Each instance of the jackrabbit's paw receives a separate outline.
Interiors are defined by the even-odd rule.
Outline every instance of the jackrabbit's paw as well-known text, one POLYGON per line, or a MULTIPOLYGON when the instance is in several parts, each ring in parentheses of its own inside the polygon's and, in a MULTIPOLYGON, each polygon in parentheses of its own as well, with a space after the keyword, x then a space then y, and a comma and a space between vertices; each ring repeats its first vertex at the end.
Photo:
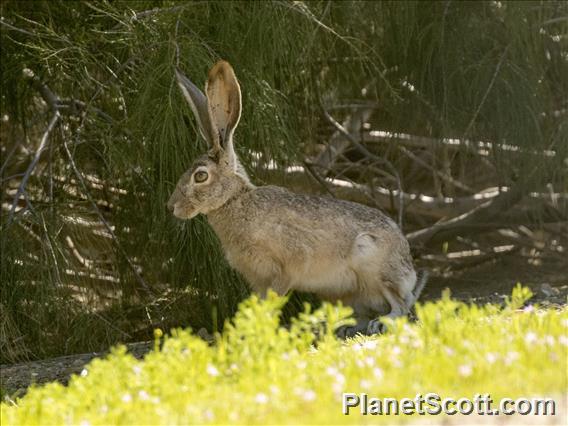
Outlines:
POLYGON ((384 334, 387 330, 387 329, 386 325, 382 323, 379 319, 375 319, 370 321, 369 322, 367 328, 367 335, 380 334, 384 334))
POLYGON ((203 327, 197 332, 197 335, 204 340, 209 343, 213 343, 215 341, 215 337, 211 334, 203 327))
POLYGON ((335 333, 338 338, 343 339, 354 337, 356 334, 361 333, 361 329, 359 327, 355 326, 344 325, 336 329, 335 333))

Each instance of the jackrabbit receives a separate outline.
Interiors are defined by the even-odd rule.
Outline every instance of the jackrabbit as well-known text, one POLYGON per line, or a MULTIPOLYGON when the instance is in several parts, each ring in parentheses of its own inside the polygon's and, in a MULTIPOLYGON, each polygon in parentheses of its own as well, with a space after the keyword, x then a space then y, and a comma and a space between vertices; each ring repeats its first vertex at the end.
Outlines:
POLYGON ((168 202, 168 207, 179 219, 190 219, 200 213, 204 214, 220 240, 230 265, 244 276, 254 291, 264 295, 270 288, 283 296, 290 290, 313 292, 325 300, 338 301, 353 308, 357 324, 338 331, 341 336, 351 336, 357 333, 375 334, 384 328, 377 317, 383 315, 394 317, 407 314, 419 295, 426 281, 426 275, 416 273, 413 267, 408 243, 395 222, 378 210, 351 202, 328 198, 296 194, 277 186, 254 187, 236 155, 233 145, 233 135, 241 114, 241 91, 232 67, 228 62, 219 61, 210 69, 204 94, 177 69, 176 79, 197 120, 200 133, 209 145, 209 151, 197 159, 192 166, 180 179, 168 202))

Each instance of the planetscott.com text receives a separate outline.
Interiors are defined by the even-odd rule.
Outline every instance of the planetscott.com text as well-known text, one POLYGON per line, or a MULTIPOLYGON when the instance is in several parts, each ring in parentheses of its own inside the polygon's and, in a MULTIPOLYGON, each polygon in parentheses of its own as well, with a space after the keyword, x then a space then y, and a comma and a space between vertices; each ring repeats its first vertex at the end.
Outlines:
POLYGON ((547 415, 552 416, 556 414, 556 402, 550 398, 504 398, 494 402, 489 394, 476 394, 471 398, 441 398, 437 393, 417 394, 412 398, 376 398, 364 393, 343 393, 342 411, 344 415, 357 412, 363 415, 412 415, 416 414, 423 415, 438 415, 443 414, 452 415, 459 414, 468 415, 472 414, 483 415, 547 415))

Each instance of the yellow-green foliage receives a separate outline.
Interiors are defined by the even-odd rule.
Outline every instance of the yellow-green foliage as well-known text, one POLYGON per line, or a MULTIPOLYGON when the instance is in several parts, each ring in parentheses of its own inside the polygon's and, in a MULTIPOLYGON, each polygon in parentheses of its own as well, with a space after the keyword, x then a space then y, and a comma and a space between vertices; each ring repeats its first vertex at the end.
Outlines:
POLYGON ((211 346, 187 331, 177 330, 164 339, 163 346, 138 361, 118 347, 108 358, 94 360, 79 377, 74 377, 67 388, 56 383, 31 389, 23 399, 1 404, 2 424, 93 424, 280 423, 318 423, 325 424, 394 421, 392 417, 361 417, 356 409, 348 416, 342 416, 341 396, 343 392, 365 392, 374 397, 414 398, 417 393, 436 392, 442 397, 472 397, 477 393, 489 393, 493 398, 510 397, 559 396, 566 392, 568 310, 518 309, 530 293, 518 287, 505 308, 490 305, 482 307, 457 302, 446 296, 440 301, 417 306, 418 323, 414 324, 402 318, 390 324, 390 331, 383 336, 358 338, 345 342, 337 340, 330 330, 346 321, 349 310, 327 304, 315 312, 306 311, 287 329, 279 326, 279 312, 285 300, 271 294, 265 302, 253 297, 243 303, 232 324, 228 325, 216 344, 211 346))

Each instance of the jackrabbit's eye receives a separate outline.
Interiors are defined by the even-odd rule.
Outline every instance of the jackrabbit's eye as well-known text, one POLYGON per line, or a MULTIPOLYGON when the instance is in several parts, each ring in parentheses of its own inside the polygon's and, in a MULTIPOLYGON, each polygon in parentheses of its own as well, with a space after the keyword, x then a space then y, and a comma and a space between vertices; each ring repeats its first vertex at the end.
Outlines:
POLYGON ((201 183, 205 182, 208 178, 208 173, 204 171, 199 171, 194 174, 194 179, 196 183, 201 183))

